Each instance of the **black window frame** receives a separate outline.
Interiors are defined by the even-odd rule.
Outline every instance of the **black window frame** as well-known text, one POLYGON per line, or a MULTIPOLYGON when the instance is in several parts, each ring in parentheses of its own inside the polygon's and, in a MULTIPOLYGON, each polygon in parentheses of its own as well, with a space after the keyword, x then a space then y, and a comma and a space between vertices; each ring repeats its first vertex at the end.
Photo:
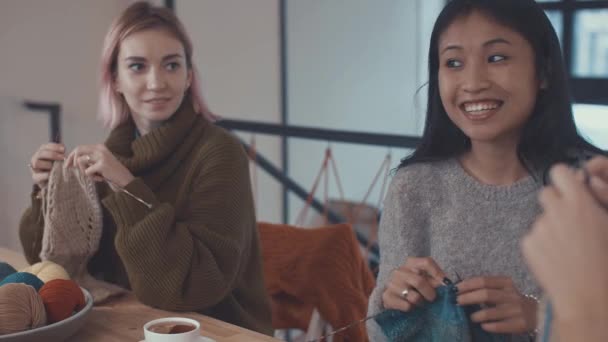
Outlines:
POLYGON ((593 0, 589 1, 569 0, 558 0, 551 2, 539 2, 539 4, 545 11, 554 10, 561 12, 563 21, 562 28, 562 32, 558 32, 561 36, 562 49, 566 66, 570 77, 570 83, 572 96, 575 103, 593 104, 608 105, 608 77, 602 78, 579 77, 575 75, 573 71, 574 41, 574 21, 575 13, 580 10, 591 9, 608 9, 608 0, 593 0))

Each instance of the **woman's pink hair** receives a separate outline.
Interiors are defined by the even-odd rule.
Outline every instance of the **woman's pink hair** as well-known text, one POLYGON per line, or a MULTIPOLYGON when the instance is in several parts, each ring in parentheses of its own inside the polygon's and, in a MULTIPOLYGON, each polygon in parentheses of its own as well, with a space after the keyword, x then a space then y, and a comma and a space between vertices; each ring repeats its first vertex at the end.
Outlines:
POLYGON ((155 7, 146 2, 141 1, 130 5, 113 23, 105 38, 101 59, 101 80, 99 102, 99 116, 106 127, 114 128, 127 119, 129 115, 129 109, 123 97, 114 90, 114 79, 116 75, 118 53, 121 42, 132 33, 148 29, 164 29, 171 33, 183 44, 187 65, 192 72, 192 78, 190 88, 184 99, 191 101, 195 112, 199 113, 209 121, 214 121, 219 118, 209 110, 202 96, 198 72, 192 61, 193 47, 190 39, 180 21, 170 9, 161 7, 155 7))

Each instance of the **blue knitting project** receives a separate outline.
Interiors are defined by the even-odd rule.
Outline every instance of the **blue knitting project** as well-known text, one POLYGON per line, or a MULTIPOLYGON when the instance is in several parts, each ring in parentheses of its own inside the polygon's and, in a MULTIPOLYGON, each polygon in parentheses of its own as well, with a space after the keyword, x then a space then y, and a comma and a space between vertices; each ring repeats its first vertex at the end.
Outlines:
POLYGON ((471 322, 469 318, 472 313, 479 310, 479 306, 460 307, 456 303, 456 290, 455 285, 451 284, 437 288, 437 296, 436 300, 422 307, 417 307, 408 312, 404 312, 396 310, 387 310, 379 314, 375 319, 389 341, 395 342, 399 341, 416 342, 442 342, 446 341, 457 342, 507 342, 507 336, 489 333, 483 330, 479 324, 471 322))

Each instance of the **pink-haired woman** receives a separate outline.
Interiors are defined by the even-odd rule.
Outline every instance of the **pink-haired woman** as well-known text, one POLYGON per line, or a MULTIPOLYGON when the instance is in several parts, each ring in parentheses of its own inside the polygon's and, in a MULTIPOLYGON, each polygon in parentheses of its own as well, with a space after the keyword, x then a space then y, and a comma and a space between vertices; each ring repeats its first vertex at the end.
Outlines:
POLYGON ((29 263, 39 261, 43 223, 41 212, 41 201, 35 193, 47 184, 53 161, 63 160, 99 182, 98 193, 103 206, 103 232, 98 251, 89 262, 88 271, 102 279, 131 289, 143 303, 167 310, 180 311, 197 311, 246 328, 268 334, 272 333, 270 307, 264 286, 260 251, 246 155, 240 143, 229 134, 212 123, 214 116, 202 100, 196 71, 192 62, 192 44, 183 26, 170 10, 139 2, 128 7, 112 25, 106 37, 102 57, 100 105, 100 117, 112 130, 105 144, 80 145, 67 155, 63 144, 43 144, 31 158, 32 176, 35 186, 31 207, 26 210, 20 223, 20 237, 29 263), (137 201, 135 197, 153 205, 150 209, 137 201), (123 188, 135 196, 130 196, 114 187, 123 188))

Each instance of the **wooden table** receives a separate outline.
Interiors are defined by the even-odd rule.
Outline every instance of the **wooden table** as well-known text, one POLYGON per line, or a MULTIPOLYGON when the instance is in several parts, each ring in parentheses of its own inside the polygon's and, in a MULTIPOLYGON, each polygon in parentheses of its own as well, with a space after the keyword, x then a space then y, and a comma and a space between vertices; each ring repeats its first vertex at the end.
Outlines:
MULTIPOLYGON (((164 311, 147 306, 139 302, 132 293, 103 305, 93 307, 87 318, 85 325, 80 329, 78 333, 68 340, 69 342, 94 341, 110 342, 137 341, 143 340, 143 325, 147 322, 154 319, 172 316, 186 317, 194 319, 200 322, 202 335, 213 339, 219 342, 234 342, 238 341, 255 342, 270 342, 279 340, 210 317, 195 313, 174 312, 164 311)), ((0 260, 8 263, 17 269, 22 269, 28 265, 23 255, 19 253, 0 247, 0 260)))

